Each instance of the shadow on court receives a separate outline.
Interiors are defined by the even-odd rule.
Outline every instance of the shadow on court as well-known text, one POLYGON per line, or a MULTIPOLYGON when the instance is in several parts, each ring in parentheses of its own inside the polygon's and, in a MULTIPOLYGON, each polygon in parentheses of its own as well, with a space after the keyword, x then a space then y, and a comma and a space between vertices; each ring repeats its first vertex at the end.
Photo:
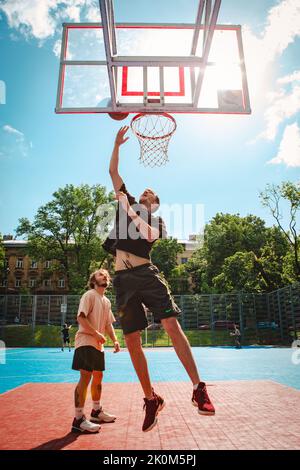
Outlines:
POLYGON ((51 440, 29 450, 60 450, 77 440, 77 438, 81 435, 74 433, 71 432, 66 435, 60 438, 55 439, 51 440))

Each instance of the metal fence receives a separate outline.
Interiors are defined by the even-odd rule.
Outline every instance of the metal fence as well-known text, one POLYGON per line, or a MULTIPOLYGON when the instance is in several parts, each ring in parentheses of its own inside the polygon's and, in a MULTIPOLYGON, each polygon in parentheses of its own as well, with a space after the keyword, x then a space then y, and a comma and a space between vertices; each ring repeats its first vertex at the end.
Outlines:
MULTIPOLYGON (((254 337, 264 331, 271 331, 274 338, 283 341, 288 338, 296 338, 300 332, 300 282, 270 293, 255 294, 251 293, 196 295, 174 295, 175 300, 182 312, 178 318, 184 330, 209 330, 213 332, 219 329, 230 329, 233 323, 238 324, 242 333, 254 337)), ((75 324, 80 295, 1 295, 0 300, 0 322, 1 326, 10 325, 32 325, 33 329, 37 325, 61 325, 66 322, 70 324, 75 324)), ((115 312, 115 299, 113 295, 108 295, 112 303, 112 308, 115 312)), ((149 312, 149 322, 152 322, 151 312, 149 312)))

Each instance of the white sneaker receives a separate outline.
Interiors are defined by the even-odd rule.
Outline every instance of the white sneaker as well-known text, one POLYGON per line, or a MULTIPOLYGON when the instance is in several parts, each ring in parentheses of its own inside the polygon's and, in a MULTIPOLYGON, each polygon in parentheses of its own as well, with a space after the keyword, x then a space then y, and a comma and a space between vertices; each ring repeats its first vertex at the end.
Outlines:
POLYGON ((107 423, 113 422, 116 420, 116 416, 110 414, 103 411, 102 407, 97 411, 93 409, 91 413, 91 421, 94 423, 98 423, 102 422, 107 423))
POLYGON ((98 432, 101 428, 101 426, 97 424, 93 424, 93 423, 87 420, 85 416, 82 417, 82 418, 78 420, 74 418, 71 431, 74 432, 85 432, 94 433, 98 432))

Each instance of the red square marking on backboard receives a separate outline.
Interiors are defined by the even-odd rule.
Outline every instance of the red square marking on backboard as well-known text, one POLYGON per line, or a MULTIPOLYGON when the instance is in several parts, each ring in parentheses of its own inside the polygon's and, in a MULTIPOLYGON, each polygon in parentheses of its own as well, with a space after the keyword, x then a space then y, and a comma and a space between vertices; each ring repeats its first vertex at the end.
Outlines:
MULTIPOLYGON (((140 91, 128 90, 128 67, 124 66, 122 70, 122 96, 143 96, 143 91, 140 91)), ((164 94, 166 96, 184 96, 185 86, 184 74, 184 70, 183 66, 178 68, 179 78, 179 90, 177 91, 165 91, 164 94)), ((160 96, 160 92, 158 90, 157 92, 153 91, 149 91, 147 96, 160 96)))

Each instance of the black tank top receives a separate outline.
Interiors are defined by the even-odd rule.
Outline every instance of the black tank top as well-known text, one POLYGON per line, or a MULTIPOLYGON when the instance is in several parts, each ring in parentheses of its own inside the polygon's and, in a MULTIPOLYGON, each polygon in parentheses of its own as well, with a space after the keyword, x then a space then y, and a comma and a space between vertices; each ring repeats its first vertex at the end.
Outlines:
MULTIPOLYGON (((104 249, 115 256, 117 249, 125 251, 150 260, 150 252, 155 241, 151 242, 144 238, 137 228, 132 220, 120 204, 118 204, 115 223, 114 227, 103 244, 104 249)), ((152 227, 159 229, 159 238, 166 238, 167 236, 165 225, 162 218, 155 216, 145 209, 145 207, 139 204, 133 196, 128 192, 124 183, 119 190, 126 194, 130 205, 136 213, 152 227)))

